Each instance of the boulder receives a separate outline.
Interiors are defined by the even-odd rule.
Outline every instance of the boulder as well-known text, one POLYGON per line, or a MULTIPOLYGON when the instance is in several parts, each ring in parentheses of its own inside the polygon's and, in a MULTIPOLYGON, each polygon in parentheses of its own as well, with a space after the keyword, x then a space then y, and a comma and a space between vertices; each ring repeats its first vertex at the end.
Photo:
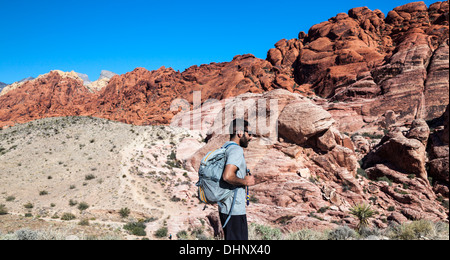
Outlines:
POLYGON ((410 130, 406 133, 406 137, 410 139, 412 138, 420 141, 425 147, 427 146, 427 142, 430 134, 430 129, 428 125, 425 120, 421 119, 417 119, 412 122, 410 130))
POLYGON ((285 106, 278 119, 278 128, 280 136, 300 145, 304 144, 312 137, 316 135, 325 133, 333 124, 334 120, 330 114, 322 108, 314 104, 306 99, 301 100, 296 100, 285 106))
POLYGON ((415 139, 409 139, 401 135, 397 135, 396 137, 390 138, 382 144, 370 152, 365 158, 363 167, 367 168, 379 163, 383 163, 391 165, 396 169, 407 174, 413 174, 426 180, 427 180, 427 172, 425 167, 426 159, 426 153, 425 146, 419 141, 415 139))

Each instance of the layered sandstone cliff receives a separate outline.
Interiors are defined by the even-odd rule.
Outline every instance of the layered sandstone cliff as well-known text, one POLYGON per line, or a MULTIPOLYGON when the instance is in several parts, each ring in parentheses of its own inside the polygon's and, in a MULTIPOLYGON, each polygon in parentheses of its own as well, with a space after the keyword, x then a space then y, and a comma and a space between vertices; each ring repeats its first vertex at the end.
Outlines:
POLYGON ((308 33, 301 32, 298 39, 279 41, 274 49, 269 50, 267 59, 275 66, 291 70, 300 89, 310 88, 318 95, 336 103, 325 105, 337 115, 342 111, 348 114, 357 114, 356 121, 341 128, 352 132, 365 123, 372 122, 390 110, 399 114, 399 119, 410 122, 416 118, 432 119, 441 115, 448 103, 449 79, 449 21, 449 2, 439 2, 432 4, 429 8, 422 2, 415 2, 396 8, 387 14, 387 18, 380 10, 372 11, 365 7, 351 9, 348 13, 341 13, 325 22, 312 26, 308 33))

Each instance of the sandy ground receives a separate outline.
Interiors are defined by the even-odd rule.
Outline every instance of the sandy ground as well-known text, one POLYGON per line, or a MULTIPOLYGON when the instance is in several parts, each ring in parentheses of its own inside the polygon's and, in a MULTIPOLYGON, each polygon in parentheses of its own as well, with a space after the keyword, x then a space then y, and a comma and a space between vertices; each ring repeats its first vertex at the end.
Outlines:
POLYGON ((95 229, 100 234, 113 234, 124 239, 136 239, 121 228, 125 224, 131 221, 147 220, 147 238, 154 239, 154 232, 164 226, 173 237, 180 231, 204 226, 205 235, 211 232, 205 224, 207 214, 215 209, 210 207, 205 212, 195 196, 196 173, 185 170, 175 158, 177 145, 186 138, 199 141, 197 145, 201 146, 202 135, 181 129, 159 126, 134 126, 106 120, 87 117, 68 117, 43 119, 20 125, 0 131, 0 203, 5 206, 9 214, 5 216, 0 216, 0 233, 10 233, 25 227, 36 228, 40 226, 64 225, 74 232, 78 229, 86 229, 87 233, 95 235, 95 229), (66 213, 72 213, 77 219, 70 221, 62 221, 60 217, 66 213), (90 226, 73 228, 82 219, 89 219, 90 226), (118 212, 125 207, 132 211, 128 217, 122 218, 118 212), (78 208, 81 203, 89 207, 83 211, 78 208))

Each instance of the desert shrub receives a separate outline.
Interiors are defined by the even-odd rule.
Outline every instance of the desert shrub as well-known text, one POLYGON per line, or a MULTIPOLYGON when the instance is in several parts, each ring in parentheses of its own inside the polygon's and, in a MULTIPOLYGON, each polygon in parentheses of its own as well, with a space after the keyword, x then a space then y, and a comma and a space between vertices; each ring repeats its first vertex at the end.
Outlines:
POLYGON ((92 174, 89 174, 85 176, 85 180, 88 180, 86 181, 91 180, 96 178, 96 176, 92 174))
POLYGON ((384 236, 383 235, 383 231, 377 228, 376 227, 372 229, 367 227, 364 227, 359 230, 359 236, 360 234, 361 238, 376 237, 384 236))
POLYGON ((310 229, 304 229, 290 234, 289 235, 287 238, 289 240, 326 240, 328 237, 328 235, 326 231, 323 232, 310 229))
POLYGON ((82 219, 78 224, 81 226, 89 226, 89 220, 87 219, 82 219))
POLYGON ((358 168, 357 171, 357 175, 360 176, 365 177, 363 178, 369 179, 367 174, 365 170, 361 168, 358 168))
POLYGON ((329 233, 328 238, 330 240, 342 240, 357 239, 358 237, 357 233, 354 230, 347 226, 341 226, 333 230, 329 233))
POLYGON ((26 204, 24 204, 24 207, 28 209, 31 209, 35 206, 30 202, 26 204))
POLYGON ((434 224, 435 234, 435 239, 438 239, 449 240, 449 224, 444 222, 438 222, 434 224))
POLYGON ((0 205, 0 215, 4 215, 8 214, 8 211, 5 205, 1 204, 0 205))
POLYGON ((181 199, 175 196, 173 196, 170 200, 173 202, 177 202, 181 201, 181 199))
POLYGON ((140 236, 146 236, 146 232, 145 230, 146 226, 145 223, 141 222, 130 222, 125 225, 124 225, 123 229, 127 230, 128 231, 133 235, 140 236))
POLYGON ((89 208, 89 205, 85 202, 81 202, 80 204, 79 202, 78 209, 81 211, 83 211, 89 208))
MULTIPOLYGON (((38 230, 33 230, 25 229, 19 230, 14 233, 6 234, 0 234, 0 240, 65 240, 69 237, 73 236, 69 228, 65 228, 61 229, 60 228, 54 229, 48 228, 50 229, 38 230)), ((75 236, 81 240, 117 240, 122 239, 114 234, 108 234, 100 236, 86 236, 82 234, 78 234, 75 236)))
POLYGON ((375 215, 375 211, 372 210, 370 206, 371 205, 363 204, 359 204, 350 209, 350 213, 356 217, 359 221, 358 226, 358 230, 369 226, 369 219, 375 215))
POLYGON ((188 240, 189 238, 188 232, 185 230, 181 230, 183 231, 180 231, 176 234, 179 240, 188 240))
POLYGON ((392 186, 392 182, 393 184, 392 180, 391 180, 387 177, 385 176, 384 176, 377 178, 377 180, 378 182, 383 181, 387 182, 389 185, 390 186, 392 186))
POLYGON ((16 238, 19 240, 37 240, 39 239, 39 235, 37 231, 35 231, 27 229, 22 229, 15 232, 16 238))
POLYGON ((428 239, 432 238, 436 234, 436 230, 435 226, 431 221, 423 220, 414 221, 409 223, 404 223, 400 225, 396 224, 390 226, 387 234, 390 239, 401 240, 414 240, 427 238, 428 239))
POLYGON ((281 231, 281 230, 267 226, 263 225, 257 224, 252 223, 249 227, 249 235, 250 239, 255 240, 278 240, 282 239, 283 235, 281 231))
POLYGON ((166 227, 162 227, 155 232, 155 236, 159 238, 167 237, 168 233, 168 228, 166 227))
POLYGON ((119 212, 120 216, 123 218, 124 218, 128 217, 130 213, 130 209, 126 208, 121 208, 119 212))
POLYGON ((64 213, 61 218, 61 220, 69 221, 77 218, 76 217, 74 214, 70 213, 64 213))

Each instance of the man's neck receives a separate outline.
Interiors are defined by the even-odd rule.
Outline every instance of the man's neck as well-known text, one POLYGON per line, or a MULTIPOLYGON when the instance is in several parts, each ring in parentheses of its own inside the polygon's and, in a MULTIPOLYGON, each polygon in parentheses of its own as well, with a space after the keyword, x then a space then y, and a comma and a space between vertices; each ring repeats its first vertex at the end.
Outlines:
POLYGON ((239 138, 234 138, 229 140, 232 142, 234 142, 239 145, 240 145, 240 143, 239 138))

